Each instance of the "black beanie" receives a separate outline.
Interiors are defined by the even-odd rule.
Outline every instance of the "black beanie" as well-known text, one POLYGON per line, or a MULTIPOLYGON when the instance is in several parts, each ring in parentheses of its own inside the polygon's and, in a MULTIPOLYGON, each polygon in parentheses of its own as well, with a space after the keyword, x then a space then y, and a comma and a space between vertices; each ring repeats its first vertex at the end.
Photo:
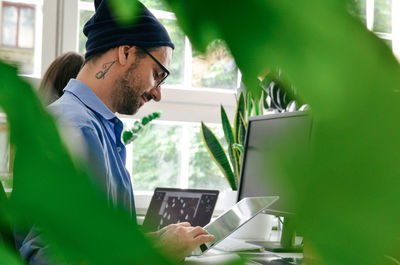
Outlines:
POLYGON ((164 27, 150 11, 142 4, 138 1, 137 7, 140 9, 135 23, 131 25, 127 26, 120 25, 110 10, 107 0, 95 0, 95 13, 84 26, 83 32, 87 37, 85 58, 93 54, 100 52, 104 52, 110 49, 123 45, 130 45, 142 47, 153 47, 168 46, 174 49, 174 44, 172 43, 167 31, 164 27))

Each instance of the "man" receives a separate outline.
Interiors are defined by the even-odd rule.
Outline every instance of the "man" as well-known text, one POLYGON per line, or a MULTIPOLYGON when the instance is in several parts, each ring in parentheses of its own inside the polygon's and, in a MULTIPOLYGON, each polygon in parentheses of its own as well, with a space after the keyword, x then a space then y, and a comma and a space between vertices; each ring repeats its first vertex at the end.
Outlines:
MULTIPOLYGON (((131 215, 133 220, 136 220, 134 200, 130 175, 125 167, 126 151, 121 141, 122 123, 114 113, 133 115, 142 105, 151 100, 161 101, 161 85, 169 74, 167 68, 170 64, 174 47, 165 29, 147 8, 139 4, 142 9, 135 24, 129 27, 120 26, 113 16, 106 1, 96 0, 95 5, 96 12, 84 27, 84 33, 88 38, 86 46, 85 62, 76 79, 72 79, 65 88, 63 96, 51 105, 50 110, 64 122, 80 131, 87 146, 88 157, 96 172, 98 177, 94 182, 104 190, 111 205, 127 210, 131 215)), ((189 254, 199 245, 214 240, 214 236, 210 235, 202 227, 192 227, 187 222, 168 226, 149 236, 158 238, 159 246, 176 259, 182 259, 189 254)), ((25 245, 26 250, 30 248, 25 245)))

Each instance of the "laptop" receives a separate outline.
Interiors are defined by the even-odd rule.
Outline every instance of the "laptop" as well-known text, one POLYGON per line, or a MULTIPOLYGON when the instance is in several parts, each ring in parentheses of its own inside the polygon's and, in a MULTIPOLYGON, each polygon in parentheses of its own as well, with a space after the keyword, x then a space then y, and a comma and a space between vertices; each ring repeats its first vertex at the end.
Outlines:
POLYGON ((216 245, 235 231, 253 218, 258 214, 270 206, 279 199, 279 196, 268 196, 264 197, 254 197, 244 198, 236 204, 230 209, 226 211, 213 221, 203 227, 211 234, 215 236, 215 240, 214 241, 203 244, 190 255, 201 255, 216 245))
POLYGON ((193 189, 161 188, 160 187, 155 189, 147 212, 143 224, 142 231, 147 232, 154 232, 170 224, 173 224, 181 222, 188 222, 193 226, 203 226, 210 222, 218 198, 219 190, 193 189))

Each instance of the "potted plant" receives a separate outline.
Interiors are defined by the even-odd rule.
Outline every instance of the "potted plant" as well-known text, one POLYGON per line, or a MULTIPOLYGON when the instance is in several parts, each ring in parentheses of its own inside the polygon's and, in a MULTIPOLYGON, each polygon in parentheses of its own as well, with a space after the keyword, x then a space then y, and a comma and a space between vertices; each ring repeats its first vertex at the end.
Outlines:
POLYGON ((242 156, 248 118, 252 116, 264 115, 266 109, 269 112, 288 112, 306 110, 309 106, 305 104, 298 109, 298 105, 297 101, 293 99, 295 94, 295 88, 283 79, 279 70, 275 71, 271 71, 264 77, 260 83, 262 90, 260 99, 255 99, 249 91, 240 93, 237 101, 237 105, 233 127, 228 118, 224 108, 221 104, 221 122, 227 146, 226 151, 211 129, 201 122, 201 132, 204 143, 211 157, 227 180, 232 190, 238 190, 242 156))
POLYGON ((241 159, 246 131, 248 118, 254 112, 256 115, 263 114, 265 98, 263 94, 260 100, 256 102, 251 98, 251 94, 248 92, 245 97, 244 92, 241 92, 238 99, 235 117, 233 127, 231 124, 223 106, 221 104, 221 121, 225 139, 227 144, 227 150, 225 150, 213 131, 201 121, 201 132, 204 143, 210 155, 228 182, 232 190, 237 190, 238 186, 240 173, 241 159))

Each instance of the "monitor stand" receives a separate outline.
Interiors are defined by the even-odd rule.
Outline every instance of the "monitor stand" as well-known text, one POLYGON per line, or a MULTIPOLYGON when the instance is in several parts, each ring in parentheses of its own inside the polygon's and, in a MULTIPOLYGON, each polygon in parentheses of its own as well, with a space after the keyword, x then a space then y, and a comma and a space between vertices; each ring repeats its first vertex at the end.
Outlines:
POLYGON ((281 238, 280 242, 266 241, 246 241, 246 242, 261 246, 266 250, 268 251, 275 252, 280 252, 280 253, 284 252, 293 253, 301 253, 302 251, 302 245, 295 245, 295 237, 296 239, 295 227, 293 223, 292 217, 285 217, 283 223, 281 238))

